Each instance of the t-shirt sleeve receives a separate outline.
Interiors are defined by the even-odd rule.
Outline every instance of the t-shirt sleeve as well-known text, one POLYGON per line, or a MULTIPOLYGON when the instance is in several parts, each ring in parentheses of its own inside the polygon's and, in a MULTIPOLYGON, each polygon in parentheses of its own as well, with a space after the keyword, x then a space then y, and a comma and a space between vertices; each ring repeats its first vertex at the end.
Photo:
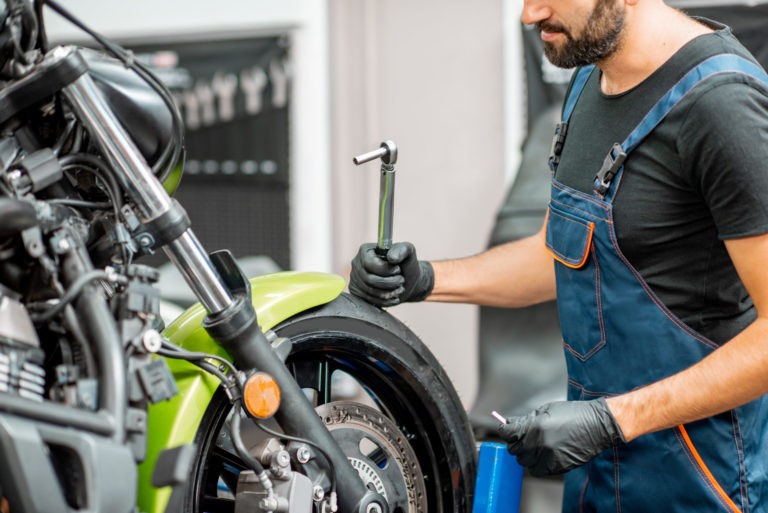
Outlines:
POLYGON ((721 239, 728 239, 768 233, 768 89, 753 85, 747 77, 731 76, 711 84, 702 84, 706 89, 699 91, 688 110, 679 139, 682 164, 694 188, 699 191, 709 207, 721 239))

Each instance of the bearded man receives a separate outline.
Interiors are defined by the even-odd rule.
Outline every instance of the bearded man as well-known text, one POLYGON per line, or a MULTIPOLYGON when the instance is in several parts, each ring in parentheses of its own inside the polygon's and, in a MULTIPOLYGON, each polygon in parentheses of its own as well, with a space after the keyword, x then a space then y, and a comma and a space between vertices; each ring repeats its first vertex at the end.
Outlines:
POLYGON ((547 58, 558 67, 577 67, 568 92, 549 161, 553 179, 547 219, 539 233, 467 258, 430 262, 418 260, 412 243, 396 243, 385 257, 378 256, 371 245, 363 245, 353 261, 350 291, 382 307, 421 299, 517 308, 557 298, 569 377, 568 401, 547 404, 527 415, 508 419, 499 429, 511 452, 535 475, 565 473, 564 512, 768 512, 768 355, 768 132, 768 76, 725 26, 709 20, 691 18, 658 0, 524 0, 522 21, 539 27, 547 58))

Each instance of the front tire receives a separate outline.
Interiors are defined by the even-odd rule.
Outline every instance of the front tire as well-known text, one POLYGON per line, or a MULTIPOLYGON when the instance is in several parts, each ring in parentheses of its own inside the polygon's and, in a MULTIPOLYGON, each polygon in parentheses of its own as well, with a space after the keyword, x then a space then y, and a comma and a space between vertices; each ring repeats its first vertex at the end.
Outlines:
MULTIPOLYGON (((341 396, 348 402, 350 379, 358 391, 354 400, 372 406, 396 424, 417 459, 425 498, 415 510, 436 513, 448 512, 461 513, 471 511, 476 467, 476 447, 467 415, 447 375, 425 345, 403 324, 387 313, 353 296, 343 294, 330 303, 288 319, 273 330, 280 336, 290 339, 293 346, 286 363, 300 385, 319 408, 336 400, 341 396)), ((185 511, 202 512, 235 511, 231 493, 222 493, 222 488, 236 484, 239 469, 244 468, 234 455, 222 449, 217 441, 231 408, 224 395, 216 393, 199 427, 196 441, 200 450, 187 494, 185 511)))

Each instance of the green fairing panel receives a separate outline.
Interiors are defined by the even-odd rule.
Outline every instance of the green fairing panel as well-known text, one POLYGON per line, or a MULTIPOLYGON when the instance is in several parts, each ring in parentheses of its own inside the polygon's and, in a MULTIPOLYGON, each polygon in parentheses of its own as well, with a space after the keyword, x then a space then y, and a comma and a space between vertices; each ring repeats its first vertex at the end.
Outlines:
MULTIPOLYGON (((181 360, 167 359, 168 364, 177 382, 179 393, 169 401, 153 405, 149 408, 147 457, 139 469, 139 510, 146 513, 163 513, 170 497, 171 487, 155 488, 151 485, 151 476, 158 453, 164 449, 191 443, 208 404, 219 383, 218 379, 181 360)), ((331 301, 337 297, 345 287, 345 282, 341 277, 322 273, 284 272, 251 278, 252 298, 260 327, 266 331, 296 314, 331 301)), ((219 355, 229 359, 228 355, 204 330, 201 323, 206 314, 204 308, 199 304, 190 308, 167 327, 164 334, 170 341, 189 350, 219 355)))

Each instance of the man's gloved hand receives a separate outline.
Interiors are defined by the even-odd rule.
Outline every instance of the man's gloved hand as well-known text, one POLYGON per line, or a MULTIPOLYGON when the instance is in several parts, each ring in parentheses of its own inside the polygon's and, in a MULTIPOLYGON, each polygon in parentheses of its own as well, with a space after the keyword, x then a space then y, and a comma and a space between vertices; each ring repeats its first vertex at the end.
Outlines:
POLYGON ((507 442, 509 452, 517 456, 517 460, 522 466, 527 467, 532 475, 539 476, 562 473, 589 461, 602 451, 619 442, 626 442, 620 427, 608 407, 604 397, 595 400, 554 402, 546 404, 527 415, 509 418, 507 424, 500 424, 499 434, 507 442))
POLYGON ((409 301, 413 302, 425 299, 431 293, 434 283, 434 274, 431 264, 426 261, 418 261, 413 244, 406 242, 393 244, 384 258, 375 252, 376 245, 372 243, 363 244, 352 261, 349 289, 351 293, 373 304, 383 307, 392 306, 409 301))

